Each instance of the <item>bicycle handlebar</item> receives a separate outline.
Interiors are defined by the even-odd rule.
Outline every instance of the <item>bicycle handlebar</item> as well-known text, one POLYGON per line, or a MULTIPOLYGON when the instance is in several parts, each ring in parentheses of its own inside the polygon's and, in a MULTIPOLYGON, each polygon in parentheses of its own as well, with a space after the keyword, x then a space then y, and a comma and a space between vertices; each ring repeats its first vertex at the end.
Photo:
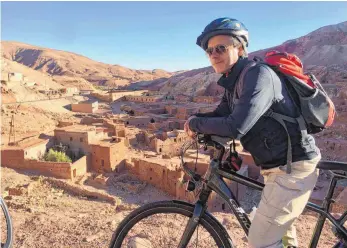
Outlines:
POLYGON ((230 140, 230 138, 212 135, 202 134, 197 134, 196 138, 195 140, 191 140, 183 144, 181 151, 181 166, 183 169, 193 180, 198 181, 201 179, 201 175, 197 174, 190 169, 186 166, 183 158, 185 153, 194 143, 197 144, 201 144, 205 145, 206 149, 208 147, 212 147, 216 148, 219 152, 218 157, 218 161, 221 161, 224 155, 225 151, 225 145, 221 143, 227 143, 227 140, 230 140))

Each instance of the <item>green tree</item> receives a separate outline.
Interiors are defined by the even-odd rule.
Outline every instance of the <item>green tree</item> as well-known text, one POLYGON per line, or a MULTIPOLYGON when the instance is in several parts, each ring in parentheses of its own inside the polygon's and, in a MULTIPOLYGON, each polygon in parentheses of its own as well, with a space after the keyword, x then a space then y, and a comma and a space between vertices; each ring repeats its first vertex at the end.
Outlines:
POLYGON ((72 162, 71 158, 68 157, 65 153, 57 151, 50 149, 49 152, 44 155, 44 159, 45 161, 58 162, 72 162))

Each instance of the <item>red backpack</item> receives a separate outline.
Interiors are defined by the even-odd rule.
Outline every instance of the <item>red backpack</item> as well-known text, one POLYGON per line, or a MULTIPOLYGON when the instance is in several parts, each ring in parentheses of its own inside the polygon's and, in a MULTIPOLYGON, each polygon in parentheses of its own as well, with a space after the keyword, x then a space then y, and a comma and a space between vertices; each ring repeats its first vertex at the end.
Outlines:
POLYGON ((264 62, 272 68, 278 75, 286 78, 286 85, 291 97, 294 101, 301 113, 301 114, 305 121, 308 133, 317 133, 332 125, 335 115, 335 108, 333 103, 328 95, 320 83, 313 74, 304 74, 303 69, 303 65, 300 59, 296 55, 287 53, 281 53, 276 51, 272 51, 265 54, 264 62))
POLYGON ((303 136, 307 135, 307 133, 317 133, 332 125, 335 115, 335 108, 333 103, 320 83, 313 74, 304 74, 303 69, 303 65, 301 61, 295 54, 283 53, 276 51, 273 51, 266 53, 264 60, 257 58, 253 59, 257 62, 253 62, 251 66, 245 66, 247 67, 241 74, 239 80, 242 80, 248 68, 257 64, 258 62, 263 63, 272 68, 280 78, 284 78, 285 84, 290 96, 301 114, 299 117, 295 118, 277 113, 270 109, 263 115, 276 120, 283 126, 287 133, 288 137, 287 166, 287 173, 291 173, 292 154, 290 137, 285 122, 298 123, 303 136))

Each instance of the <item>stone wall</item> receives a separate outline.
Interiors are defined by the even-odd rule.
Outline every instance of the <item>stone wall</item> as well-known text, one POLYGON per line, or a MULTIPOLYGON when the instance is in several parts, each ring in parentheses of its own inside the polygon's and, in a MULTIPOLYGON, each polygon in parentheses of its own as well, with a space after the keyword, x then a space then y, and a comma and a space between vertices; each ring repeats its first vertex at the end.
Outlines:
POLYGON ((92 92, 91 95, 98 99, 102 101, 111 102, 112 100, 112 94, 110 97, 110 94, 105 94, 94 92, 92 92))
POLYGON ((97 111, 98 109, 98 102, 93 102, 95 103, 83 103, 71 104, 71 110, 74 112, 91 113, 93 113, 97 111))
POLYGON ((57 178, 68 179, 73 179, 74 177, 84 175, 86 172, 87 165, 86 164, 86 156, 82 157, 74 163, 61 162, 57 162, 41 161, 29 159, 24 159, 24 150, 1 150, 1 165, 11 168, 18 169, 23 169, 27 170, 36 171, 44 175, 52 176, 57 178))
POLYGON ((161 97, 155 96, 127 96, 124 98, 128 101, 137 102, 159 102, 161 99, 161 97))
POLYGON ((78 160, 71 164, 71 178, 75 178, 76 176, 80 176, 84 175, 87 171, 87 156, 83 156, 78 160))
POLYGON ((215 102, 219 100, 219 98, 214 96, 197 96, 193 98, 193 101, 197 103, 210 103, 210 104, 215 102))
MULTIPOLYGON (((134 158, 130 160, 126 160, 125 165, 126 169, 140 180, 148 183, 162 190, 180 200, 188 201, 193 203, 196 200, 194 194, 197 192, 187 192, 186 189, 188 179, 182 170, 178 165, 174 166, 170 166, 164 165, 163 161, 150 161, 146 159, 134 158)), ((216 193, 211 193, 209 201, 209 209, 215 211, 221 211, 227 208, 227 207, 223 199, 216 195, 216 193)), ((237 199, 241 199, 245 196, 246 190, 246 186, 231 181, 225 178, 225 181, 237 199)), ((196 167, 198 174, 203 175, 206 171, 208 167, 208 163, 198 163, 196 167)), ((248 174, 248 166, 246 165, 238 172, 246 177, 248 174)), ((187 164, 188 168, 194 169, 195 165, 193 161, 187 164)))
POLYGON ((24 150, 19 148, 17 149, 2 149, 1 152, 1 166, 5 166, 13 168, 16 168, 11 166, 16 166, 22 164, 24 160, 24 150))

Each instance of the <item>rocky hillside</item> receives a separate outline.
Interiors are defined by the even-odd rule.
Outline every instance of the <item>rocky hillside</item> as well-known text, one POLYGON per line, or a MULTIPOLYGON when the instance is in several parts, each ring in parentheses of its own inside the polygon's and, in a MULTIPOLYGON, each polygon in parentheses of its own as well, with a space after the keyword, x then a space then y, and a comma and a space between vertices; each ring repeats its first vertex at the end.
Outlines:
MULTIPOLYGON (((9 168, 1 167, 0 171, 2 185, 0 194, 4 197, 12 219, 14 232, 13 248, 33 247, 40 248, 50 247, 54 248, 67 247, 82 248, 109 247, 112 236, 119 224, 132 210, 147 203, 163 200, 168 200, 172 198, 151 185, 147 185, 136 192, 132 183, 124 183, 122 187, 116 187, 111 184, 104 185, 97 183, 91 184, 93 176, 89 173, 74 182, 29 174, 25 174, 9 168)), ((152 245, 166 237, 171 244, 176 244, 178 240, 171 237, 182 237, 183 228, 165 228, 163 233, 162 223, 177 223, 183 225, 184 222, 177 221, 178 216, 168 215, 153 217, 139 223, 146 226, 142 232, 145 238, 152 237, 148 246, 141 245, 139 241, 134 245, 122 247, 174 247, 166 245, 152 245), (149 236, 146 230, 148 224, 153 235, 149 236), (168 233, 173 234, 169 237, 168 233)), ((213 214, 226 228, 235 245, 240 248, 248 248, 244 233, 235 216, 227 209, 223 212, 213 212, 213 214)), ((312 234, 317 217, 308 212, 304 212, 296 222, 298 240, 302 247, 308 247, 310 241, 307 237, 312 234)), ((331 225, 328 221, 324 226, 318 248, 332 247, 337 240, 331 231, 331 225)), ((202 236, 199 227, 199 247, 202 247, 208 236, 202 236)), ((6 233, 5 227, 1 231, 2 242, 6 233)), ((111 174, 108 176, 116 178, 122 175, 111 174)), ((142 183, 133 179, 133 183, 142 183)), ((253 204, 255 199, 249 199, 253 204)))
POLYGON ((25 65, 39 71, 47 73, 59 82, 73 81, 80 80, 83 82, 87 81, 92 83, 95 85, 118 86, 124 86, 137 81, 145 81, 154 80, 160 78, 169 78, 172 74, 163 70, 156 69, 154 70, 134 70, 118 65, 111 65, 95 61, 81 55, 69 52, 40 47, 17 42, 1 41, 2 57, 25 65))
MULTIPOLYGON (((248 57, 253 58, 254 56, 263 57, 267 51, 274 50, 293 53, 299 56, 303 61, 305 70, 314 74, 320 79, 322 83, 333 83, 347 81, 347 21, 334 25, 325 26, 299 38, 287 41, 280 45, 251 53, 248 57)), ((161 89, 162 93, 167 93, 178 94, 184 92, 187 94, 198 95, 202 94, 209 95, 214 95, 223 92, 216 83, 221 74, 214 74, 211 66, 182 73, 174 76, 164 82, 162 82, 158 85, 163 85, 161 89), (200 92, 205 88, 205 92, 200 92)))

